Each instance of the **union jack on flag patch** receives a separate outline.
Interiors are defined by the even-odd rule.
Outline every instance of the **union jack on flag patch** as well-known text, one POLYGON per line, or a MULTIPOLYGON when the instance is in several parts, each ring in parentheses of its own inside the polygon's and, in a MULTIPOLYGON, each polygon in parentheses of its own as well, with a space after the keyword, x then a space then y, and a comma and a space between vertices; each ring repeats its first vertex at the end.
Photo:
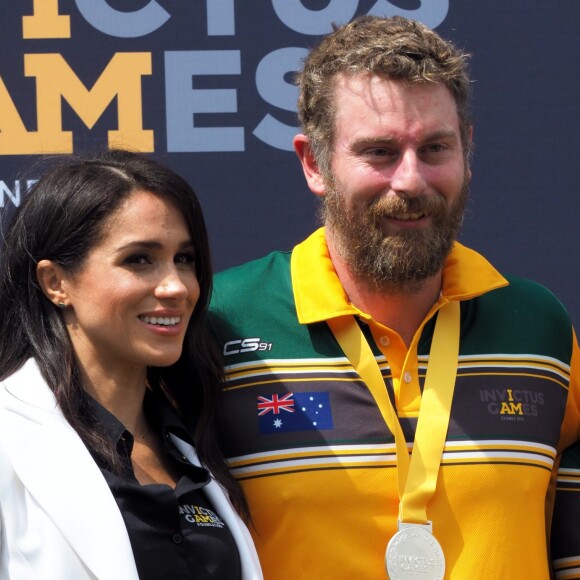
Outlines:
POLYGON ((279 411, 284 411, 292 413, 295 412, 294 407, 293 393, 289 393, 281 397, 277 394, 273 394, 271 399, 263 396, 258 396, 258 402, 257 407, 259 412, 257 416, 261 416, 271 412, 276 415, 281 413, 279 411))

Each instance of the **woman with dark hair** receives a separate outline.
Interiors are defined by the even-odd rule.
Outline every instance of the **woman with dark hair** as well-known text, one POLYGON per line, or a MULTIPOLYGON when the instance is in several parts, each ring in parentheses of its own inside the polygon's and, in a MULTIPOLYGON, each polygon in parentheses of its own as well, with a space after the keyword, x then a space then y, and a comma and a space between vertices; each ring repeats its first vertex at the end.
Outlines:
POLYGON ((120 579, 261 579, 262 575, 250 535, 238 513, 248 520, 247 504, 220 455, 214 425, 222 377, 219 358, 204 324, 212 281, 207 233, 198 200, 189 185, 171 170, 142 155, 116 150, 92 157, 69 158, 41 177, 16 213, 6 233, 0 259, 0 578, 7 580, 41 578, 45 580, 120 579))

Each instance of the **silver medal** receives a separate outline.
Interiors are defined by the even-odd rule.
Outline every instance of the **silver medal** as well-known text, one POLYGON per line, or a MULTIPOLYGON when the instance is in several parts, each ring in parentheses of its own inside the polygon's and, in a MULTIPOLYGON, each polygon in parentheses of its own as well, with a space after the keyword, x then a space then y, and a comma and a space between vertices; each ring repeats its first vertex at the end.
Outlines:
POLYGON ((386 567, 390 580, 421 580, 443 580, 445 572, 445 558, 440 544, 429 530, 431 525, 411 524, 400 524, 399 530, 391 539, 388 544, 385 557, 386 567))

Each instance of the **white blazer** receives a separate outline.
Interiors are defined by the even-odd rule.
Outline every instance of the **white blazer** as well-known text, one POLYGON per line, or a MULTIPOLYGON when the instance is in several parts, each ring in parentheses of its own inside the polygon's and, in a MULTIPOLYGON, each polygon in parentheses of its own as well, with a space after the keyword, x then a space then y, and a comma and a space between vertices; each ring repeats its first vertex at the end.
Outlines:
MULTIPOLYGON (((123 519, 115 500, 101 472, 79 437, 63 416, 51 391, 41 376, 35 360, 30 359, 22 368, 0 384, 0 579, 5 580, 120 580, 139 580, 130 542, 123 519)), ((231 505, 220 485, 213 480, 204 489, 216 512, 227 524, 239 549, 243 580, 259 580, 263 578, 255 548, 248 530, 231 505)), ((181 452, 196 465, 200 465, 194 448, 180 439, 173 438, 181 452)))

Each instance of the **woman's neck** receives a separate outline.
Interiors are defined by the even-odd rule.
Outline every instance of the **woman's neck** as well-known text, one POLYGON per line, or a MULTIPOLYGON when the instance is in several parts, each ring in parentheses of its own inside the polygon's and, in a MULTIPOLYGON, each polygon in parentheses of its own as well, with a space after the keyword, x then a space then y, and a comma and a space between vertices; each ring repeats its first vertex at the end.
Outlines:
POLYGON ((146 389, 146 368, 138 369, 130 369, 122 373, 104 372, 102 368, 95 366, 84 366, 80 363, 83 369, 85 390, 111 413, 132 433, 143 433, 147 427, 143 410, 143 402, 146 389))

